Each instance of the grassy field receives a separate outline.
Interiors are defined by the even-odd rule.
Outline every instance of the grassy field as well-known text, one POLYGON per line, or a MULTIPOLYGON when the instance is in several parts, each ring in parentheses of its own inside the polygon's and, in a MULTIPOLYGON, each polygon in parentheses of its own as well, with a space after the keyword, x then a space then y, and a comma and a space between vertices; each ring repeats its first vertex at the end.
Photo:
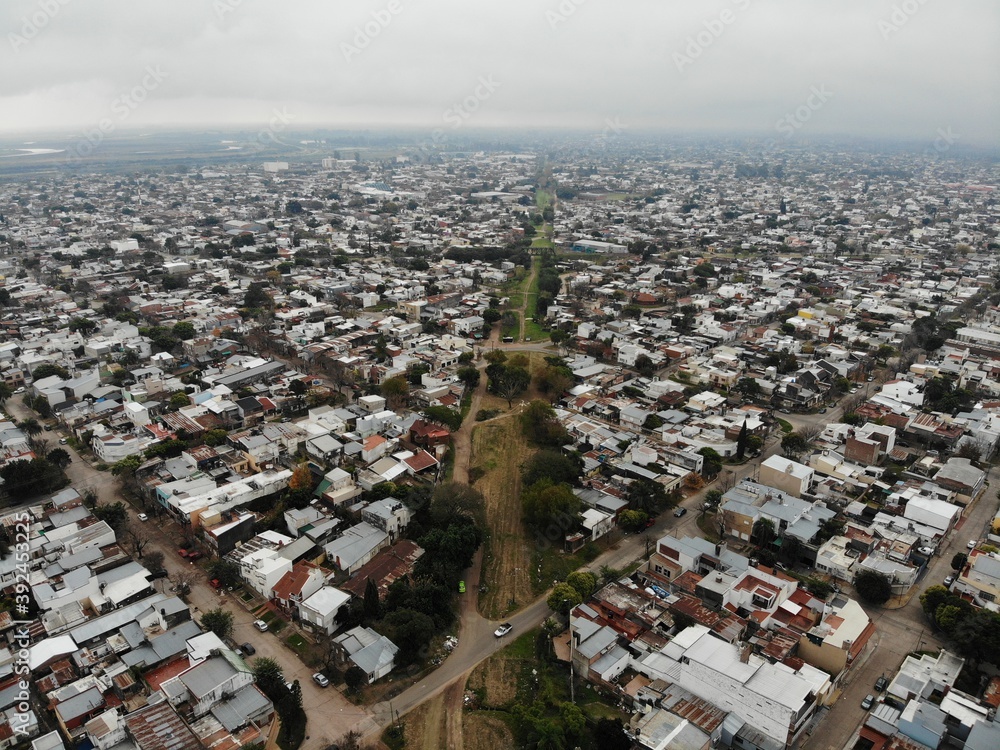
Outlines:
POLYGON ((539 544, 536 549, 532 570, 536 572, 533 578, 533 589, 535 594, 539 595, 543 593, 556 582, 565 580, 568 575, 598 557, 603 550, 593 543, 587 544, 576 553, 567 553, 562 550, 560 543, 556 540, 547 545, 539 544))
POLYGON ((554 196, 549 191, 539 189, 535 191, 536 206, 540 209, 543 209, 553 203, 554 196))
POLYGON ((521 320, 519 312, 512 310, 508 310, 503 313, 501 321, 501 337, 513 337, 515 341, 520 339, 521 320))
POLYGON ((539 291, 537 267, 541 260, 534 259, 535 273, 531 276, 532 282, 526 291, 524 338, 533 341, 543 341, 549 339, 549 333, 538 324, 538 315, 537 304, 539 291))
POLYGON ((480 475, 474 486, 484 495, 489 536, 486 546, 482 580, 488 589, 479 595, 479 609, 485 617, 500 618, 528 603, 533 598, 530 571, 533 545, 526 539, 521 517, 520 497, 521 485, 520 467, 534 452, 523 436, 516 416, 497 420, 478 426, 473 433, 471 465, 473 472, 480 475))

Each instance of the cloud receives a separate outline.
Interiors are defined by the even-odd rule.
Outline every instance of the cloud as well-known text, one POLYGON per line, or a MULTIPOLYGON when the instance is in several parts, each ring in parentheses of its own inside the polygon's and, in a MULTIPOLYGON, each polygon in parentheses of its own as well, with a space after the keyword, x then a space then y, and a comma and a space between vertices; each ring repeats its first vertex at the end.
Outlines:
POLYGON ((296 125, 351 125, 436 126, 454 103, 471 94, 480 76, 492 76, 503 84, 475 115, 476 126, 561 126, 599 129, 607 117, 617 117, 638 127, 772 133, 780 119, 802 105, 814 86, 827 86, 834 94, 802 129, 812 133, 928 139, 939 127, 952 126, 966 141, 996 145, 1000 103, 1000 5, 993 0, 839 0, 835 2, 770 0, 468 0, 400 0, 333 2, 326 0, 182 0, 158 1, 9 0, 0 6, 0 21, 8 36, 0 48, 2 128, 11 131, 85 128, 106 114, 112 100, 139 84, 147 66, 160 66, 170 76, 131 116, 129 125, 255 123, 266 121, 274 107, 287 106, 297 114, 296 125))

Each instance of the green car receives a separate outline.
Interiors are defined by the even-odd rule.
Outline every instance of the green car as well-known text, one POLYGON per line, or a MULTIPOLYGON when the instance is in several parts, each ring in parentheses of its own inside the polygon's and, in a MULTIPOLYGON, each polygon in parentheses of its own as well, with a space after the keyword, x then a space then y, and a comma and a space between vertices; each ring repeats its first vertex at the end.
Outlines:
POLYGON ((465 594, 466 590, 466 586, 464 580, 460 581, 459 582, 458 587, 459 593, 465 594))

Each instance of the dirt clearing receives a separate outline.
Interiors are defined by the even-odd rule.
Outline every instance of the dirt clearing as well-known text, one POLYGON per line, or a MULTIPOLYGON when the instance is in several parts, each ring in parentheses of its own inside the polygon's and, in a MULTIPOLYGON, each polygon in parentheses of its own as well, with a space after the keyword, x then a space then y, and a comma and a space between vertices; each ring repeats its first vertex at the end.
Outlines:
POLYGON ((479 610, 486 618, 497 619, 504 617, 532 601, 531 569, 533 545, 526 537, 521 518, 520 496, 521 486, 520 467, 534 451, 522 435, 518 421, 512 417, 495 420, 477 427, 473 435, 471 464, 478 479, 474 486, 484 495, 490 536, 485 552, 481 582, 487 588, 479 597, 479 610))

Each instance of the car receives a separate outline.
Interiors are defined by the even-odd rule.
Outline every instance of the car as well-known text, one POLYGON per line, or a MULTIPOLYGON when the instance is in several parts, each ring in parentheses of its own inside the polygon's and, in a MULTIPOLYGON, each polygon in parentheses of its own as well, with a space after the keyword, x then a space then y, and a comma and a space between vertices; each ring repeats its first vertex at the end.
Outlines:
POLYGON ((828 408, 824 406, 819 411, 819 413, 826 413, 828 410, 828 408))
POLYGON ((19 394, 25 392, 25 387, 21 386, 14 390, 14 394, 19 394))
POLYGON ((868 694, 861 703, 861 707, 865 710, 871 709, 875 701, 874 695, 868 694))
POLYGON ((189 551, 186 556, 189 561, 193 562, 199 559, 203 556, 201 552, 195 551, 189 551))
POLYGON ((783 409, 779 409, 779 413, 785 414, 789 414, 791 413, 790 410, 782 408, 783 409))
POLYGON ((147 580, 151 581, 163 578, 165 578, 170 574, 164 569, 160 569, 150 573, 146 576, 147 580))
POLYGON ((222 587, 221 583, 218 578, 214 578, 209 581, 209 585, 213 588, 218 590, 222 587))
POLYGON ((918 548, 918 552, 921 554, 926 556, 930 556, 934 554, 934 548, 926 546, 918 548))
POLYGON ((872 382, 874 381, 874 377, 872 376, 870 376, 866 378, 867 383, 868 382, 872 382))
POLYGON ((255 648, 248 642, 244 642, 240 647, 244 654, 250 656, 254 655, 256 652, 255 648))
POLYGON ((147 522, 148 518, 147 514, 143 513, 138 513, 137 516, 138 520, 142 522, 147 522))
POLYGON ((320 687, 325 688, 329 686, 329 680, 323 673, 317 672, 312 675, 312 678, 320 687))
POLYGON ((978 541, 974 539, 967 541, 967 549, 972 550, 973 548, 974 550, 977 545, 978 541))
POLYGON ((466 593, 466 585, 464 580, 460 580, 458 585, 458 589, 459 593, 463 594, 466 593))
POLYGON ((943 584, 944 586, 949 587, 954 581, 954 577, 950 575, 944 579, 943 584))
POLYGON ((888 678, 883 675, 879 677, 874 686, 877 692, 883 692, 886 688, 889 682, 888 678))
POLYGON ((681 517, 686 514, 687 510, 687 509, 683 507, 679 507, 673 513, 674 517, 681 517))
POLYGON ((68 443, 68 439, 64 437, 59 439, 58 443, 61 445, 65 445, 68 443))
POLYGON ((47 424, 44 426, 44 430, 47 431, 52 431, 53 428, 52 425, 47 424))
POLYGON ((268 624, 264 621, 259 619, 255 620, 253 624, 256 629, 261 632, 266 632, 268 629, 268 624))
POLYGON ((179 550, 178 548, 178 555, 183 558, 187 558, 190 553, 189 553, 188 549, 184 548, 180 548, 179 550))
POLYGON ((509 622, 505 622, 500 625, 494 632, 495 637, 500 638, 506 635, 511 631, 513 626, 509 622))

